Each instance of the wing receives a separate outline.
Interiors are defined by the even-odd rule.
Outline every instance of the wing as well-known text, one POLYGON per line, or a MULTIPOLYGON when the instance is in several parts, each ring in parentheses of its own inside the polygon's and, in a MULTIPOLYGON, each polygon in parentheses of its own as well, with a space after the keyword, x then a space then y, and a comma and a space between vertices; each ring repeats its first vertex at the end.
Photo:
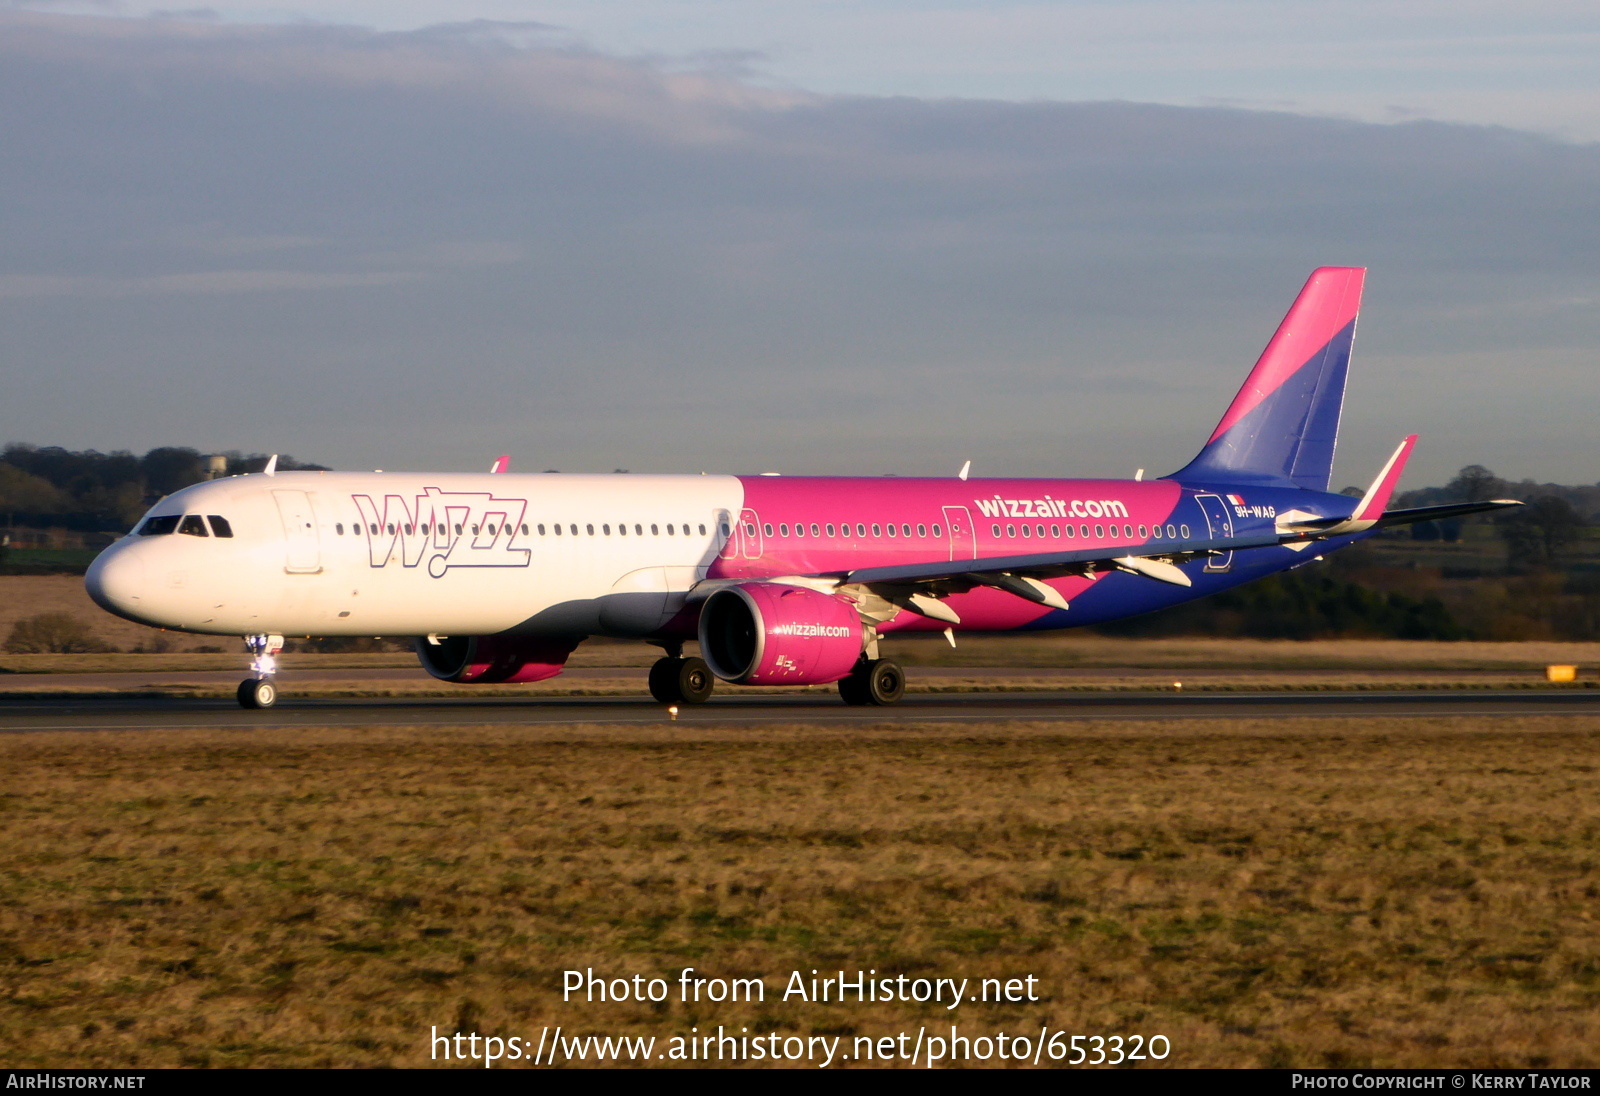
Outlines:
POLYGON ((1068 608, 1058 591, 1045 584, 1046 579, 1118 570, 1181 586, 1192 584, 1179 565, 1201 558, 1254 548, 1285 546, 1302 552, 1312 544, 1369 530, 1507 508, 1523 504, 1510 500, 1384 511, 1378 517, 1359 520, 1336 517, 1281 523, 1273 534, 1132 545, 863 568, 836 575, 842 586, 855 586, 898 608, 952 624, 960 623, 958 616, 939 599, 980 586, 991 586, 1052 608, 1068 608))

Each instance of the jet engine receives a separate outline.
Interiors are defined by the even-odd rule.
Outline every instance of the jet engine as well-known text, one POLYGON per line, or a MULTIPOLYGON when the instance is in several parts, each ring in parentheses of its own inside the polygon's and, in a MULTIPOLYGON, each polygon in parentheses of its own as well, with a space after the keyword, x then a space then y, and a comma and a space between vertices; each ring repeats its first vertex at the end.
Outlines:
POLYGON ((416 640, 416 650, 423 668, 434 678, 458 683, 491 684, 531 682, 553 677, 562 672, 565 662, 583 637, 487 636, 453 636, 449 637, 421 637, 416 640))
POLYGON ((836 681, 847 676, 859 660, 863 647, 863 630, 856 607, 846 599, 807 588, 769 582, 749 582, 715 591, 702 605, 699 623, 699 641, 703 658, 718 678, 743 685, 818 684, 836 681))

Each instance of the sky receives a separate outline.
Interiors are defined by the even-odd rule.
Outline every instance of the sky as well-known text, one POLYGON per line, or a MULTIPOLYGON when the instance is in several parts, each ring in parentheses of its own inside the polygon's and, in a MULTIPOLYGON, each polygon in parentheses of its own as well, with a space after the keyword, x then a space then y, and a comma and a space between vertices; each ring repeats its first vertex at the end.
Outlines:
POLYGON ((1422 434, 1406 486, 1441 482, 1467 462, 1519 479, 1600 482, 1594 408, 1600 404, 1600 110, 1595 9, 1568 3, 1383 5, 1349 2, 930 4, 874 3, 439 4, 407 0, 169 11, 133 4, 0 4, 0 440, 139 451, 161 444, 285 453, 343 468, 477 469, 507 451, 518 469, 948 474, 972 458, 976 475, 1121 475, 1180 467, 1202 443, 1311 268, 1370 267, 1334 486, 1367 481, 1403 434, 1422 434))

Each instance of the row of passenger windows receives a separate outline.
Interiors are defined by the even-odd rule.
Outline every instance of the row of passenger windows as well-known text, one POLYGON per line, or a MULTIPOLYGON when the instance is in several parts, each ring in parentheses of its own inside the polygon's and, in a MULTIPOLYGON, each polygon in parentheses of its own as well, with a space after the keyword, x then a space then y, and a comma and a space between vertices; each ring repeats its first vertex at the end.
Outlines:
POLYGON ((232 538, 234 534, 228 521, 220 515, 210 515, 206 517, 196 514, 182 515, 168 515, 147 518, 137 530, 137 534, 143 536, 169 535, 175 533, 200 537, 212 535, 221 538, 232 538), (207 526, 209 520, 210 532, 207 526))
MULTIPOLYGON (((580 535, 578 525, 536 524, 530 529, 529 523, 521 523, 519 527, 509 523, 465 524, 457 523, 453 525, 454 535, 464 535, 468 530, 473 537, 485 532, 490 536, 520 532, 524 537, 535 532, 540 536, 580 535)), ((388 524, 383 527, 389 536, 402 532, 408 536, 418 533, 424 535, 448 533, 449 528, 446 523, 423 522, 420 526, 388 524)), ((692 535, 690 523, 666 523, 665 535, 692 535)), ((623 536, 629 535, 629 525, 619 523, 615 528, 616 535, 623 536)), ((640 522, 632 526, 634 536, 645 536, 645 526, 640 522)), ((596 525, 587 522, 583 527, 587 536, 596 536, 596 525)), ((599 535, 613 535, 613 526, 602 522, 599 535)), ((371 535, 378 535, 381 527, 376 523, 368 523, 367 532, 371 535)), ((660 523, 648 525, 650 535, 662 535, 660 523)), ((361 535, 361 524, 352 523, 349 530, 351 535, 361 535)), ((335 523, 335 535, 345 535, 346 529, 344 523, 335 523)), ((700 523, 697 527, 699 535, 706 536, 706 526, 700 523)))
MULTIPOLYGON (((912 538, 914 528, 908 523, 883 525, 874 522, 870 527, 872 537, 881 537, 886 533, 889 538, 903 537, 912 538)), ((836 536, 836 526, 832 523, 810 523, 808 536, 819 537, 825 535, 830 538, 836 536)), ((793 537, 803 538, 808 535, 807 526, 796 522, 793 527, 793 537)), ((854 526, 855 536, 863 538, 868 535, 868 524, 857 522, 854 526)), ((776 535, 787 538, 792 534, 788 523, 778 523, 776 535)), ((915 536, 921 538, 929 537, 930 529, 926 524, 916 524, 915 536)), ((851 523, 842 523, 837 526, 838 535, 851 536, 851 523)), ((763 524, 762 529, 766 537, 774 537, 774 526, 771 522, 763 524)), ((745 522, 745 533, 753 538, 756 534, 756 525, 751 522, 745 522)), ((931 527, 931 535, 936 538, 942 536, 942 527, 936 524, 931 527)))
MULTIPOLYGON (((1187 539, 1191 533, 1187 524, 1177 527, 1172 524, 1149 527, 1141 523, 1137 528, 1138 539, 1187 539)), ((1108 527, 1110 537, 1131 540, 1135 537, 1135 528, 1132 524, 1106 526, 1098 524, 1093 527, 1093 536, 1097 539, 1106 539, 1108 527)), ((1079 534, 1084 538, 1090 538, 1090 526, 1086 524, 1075 527, 1070 524, 1063 526, 1053 524, 1048 527, 1048 536, 1055 538, 1075 539, 1079 534)), ((1032 525, 1020 525, 1020 536, 1024 538, 1045 538, 1047 534, 1045 524, 1032 525)), ((1018 536, 1019 526, 1007 524, 1004 528, 1004 535, 1013 538, 1018 536)), ((997 538, 1002 536, 1002 528, 998 523, 991 526, 992 535, 997 538)))

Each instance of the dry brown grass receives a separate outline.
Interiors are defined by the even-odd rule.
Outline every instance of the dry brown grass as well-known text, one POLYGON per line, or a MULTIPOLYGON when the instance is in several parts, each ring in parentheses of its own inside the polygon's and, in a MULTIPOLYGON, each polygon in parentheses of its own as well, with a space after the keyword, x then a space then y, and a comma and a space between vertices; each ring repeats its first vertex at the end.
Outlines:
MULTIPOLYGON (((172 643, 174 650, 187 650, 204 645, 220 646, 229 649, 240 644, 225 637, 193 636, 159 630, 120 619, 99 608, 87 595, 81 575, 0 575, 0 642, 6 637, 17 622, 44 612, 65 612, 82 620, 103 640, 123 650, 148 645, 161 637, 172 643)), ((8 665, 18 656, 0 656, 0 664, 8 665)))
POLYGON ((1166 1033, 1177 1065, 1346 1064, 1594 1065, 1600 1057, 1600 893, 1595 884, 1600 719, 1556 717, 1012 724, 976 727, 568 726, 27 734, 0 739, 5 845, 0 854, 0 1053, 6 1066, 425 1064, 428 1027, 526 1035, 547 1023, 581 1031, 674 1034, 696 1024, 855 1034, 950 1020, 934 1006, 776 1004, 788 971, 854 969, 975 977, 1038 975, 1045 999, 1035 1006, 964 1005, 962 1028, 1166 1033), (591 966, 613 975, 766 974, 768 1003, 696 1007, 561 1003, 560 971, 591 966))

